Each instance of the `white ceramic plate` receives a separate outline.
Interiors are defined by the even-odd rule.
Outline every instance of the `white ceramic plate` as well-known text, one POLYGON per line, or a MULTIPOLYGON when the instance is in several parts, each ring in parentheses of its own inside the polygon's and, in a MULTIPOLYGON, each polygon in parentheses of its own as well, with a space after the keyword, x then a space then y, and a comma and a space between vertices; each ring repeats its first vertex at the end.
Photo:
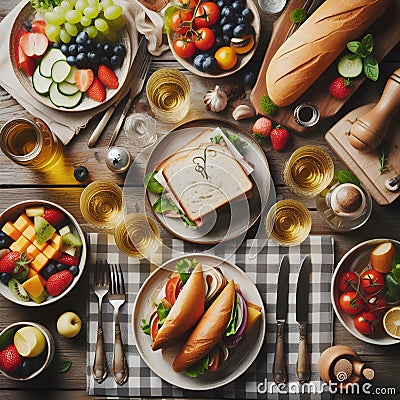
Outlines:
POLYGON ((183 389, 196 390, 210 390, 224 385, 236 379, 247 370, 256 358, 263 344, 265 333, 265 311, 261 297, 255 285, 241 269, 215 256, 203 254, 190 254, 168 261, 152 273, 143 284, 138 294, 134 305, 132 322, 135 342, 140 355, 149 367, 159 376, 166 381, 183 389), (142 319, 148 319, 152 310, 152 304, 171 273, 175 269, 175 265, 178 260, 189 257, 197 259, 202 262, 203 268, 219 266, 225 277, 229 280, 234 279, 238 283, 245 298, 263 308, 261 317, 252 328, 249 334, 245 336, 244 340, 236 347, 220 369, 214 372, 207 372, 197 378, 190 378, 183 373, 175 373, 172 367, 172 355, 167 351, 158 350, 154 352, 151 348, 151 338, 142 332, 140 327, 142 319))
MULTIPOLYGON (((250 176, 253 181, 252 197, 247 201, 232 203, 222 208, 217 211, 217 219, 208 221, 201 228, 187 228, 179 218, 166 217, 165 215, 153 212, 159 223, 173 235, 183 240, 195 243, 208 244, 214 244, 233 239, 245 234, 248 230, 257 220, 267 205, 271 205, 275 200, 275 191, 271 189, 271 182, 268 162, 262 149, 255 140, 237 125, 217 120, 195 120, 196 127, 185 127, 189 124, 183 125, 183 129, 174 130, 169 133, 156 144, 151 154, 146 167, 146 174, 155 170, 161 162, 189 142, 206 128, 214 128, 218 127, 225 128, 228 132, 238 134, 240 138, 248 143, 244 150, 244 158, 254 165, 254 171, 250 176)), ((146 191, 146 197, 151 206, 157 200, 158 196, 146 191)))

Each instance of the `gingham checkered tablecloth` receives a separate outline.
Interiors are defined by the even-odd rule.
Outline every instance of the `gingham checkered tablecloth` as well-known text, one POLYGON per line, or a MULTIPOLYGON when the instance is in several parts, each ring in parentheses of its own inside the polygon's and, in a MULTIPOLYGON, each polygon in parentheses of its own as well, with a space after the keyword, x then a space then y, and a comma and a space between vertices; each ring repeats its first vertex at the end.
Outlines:
MULTIPOLYGON (((290 259, 289 294, 289 309, 286 341, 288 345, 287 361, 288 365, 289 383, 286 388, 290 392, 289 399, 301 398, 292 393, 302 389, 295 376, 295 366, 297 358, 299 334, 295 316, 295 292, 300 263, 304 256, 311 255, 312 263, 309 313, 309 353, 311 353, 311 384, 315 386, 316 395, 300 397, 324 399, 329 398, 329 393, 318 394, 321 383, 317 370, 317 363, 321 352, 332 344, 333 333, 330 294, 330 285, 334 259, 334 243, 332 238, 325 236, 311 236, 299 246, 287 248, 280 247, 271 241, 249 240, 243 242, 238 250, 230 244, 218 247, 216 255, 224 258, 231 255, 227 260, 243 269, 257 286, 265 305, 267 325, 265 343, 256 360, 244 374, 233 382, 215 390, 196 392, 175 387, 164 381, 152 372, 141 358, 135 346, 131 324, 134 301, 141 285, 150 273, 150 265, 147 261, 130 258, 119 252, 111 235, 91 233, 89 237, 90 249, 90 267, 98 260, 104 260, 110 263, 120 263, 123 268, 128 301, 120 309, 121 329, 129 366, 129 378, 126 384, 119 386, 115 383, 110 369, 110 374, 102 384, 98 384, 91 375, 95 349, 97 326, 97 298, 91 290, 89 295, 88 324, 87 383, 89 395, 112 397, 178 397, 252 399, 274 399, 282 396, 275 393, 265 392, 265 388, 273 383, 272 370, 275 346, 276 324, 275 314, 276 308, 276 292, 280 259, 284 254, 288 254, 290 259), (251 260, 248 255, 250 246, 255 246, 259 253, 251 260)), ((105 335, 105 345, 109 366, 112 366, 113 338, 113 309, 106 300, 103 307, 103 320, 105 335)), ((190 253, 205 251, 203 247, 173 239, 164 243, 169 249, 167 254, 162 255, 164 261, 183 252, 190 253)))

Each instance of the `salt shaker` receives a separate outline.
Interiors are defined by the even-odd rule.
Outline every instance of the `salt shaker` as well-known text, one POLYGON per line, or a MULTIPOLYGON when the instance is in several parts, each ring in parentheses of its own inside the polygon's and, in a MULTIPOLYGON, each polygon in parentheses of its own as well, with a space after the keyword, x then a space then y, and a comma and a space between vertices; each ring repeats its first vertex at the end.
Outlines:
POLYGON ((107 153, 106 160, 106 164, 109 169, 113 172, 118 173, 122 173, 126 172, 129 168, 132 162, 132 157, 130 153, 126 149, 122 147, 115 147, 110 148, 107 153))

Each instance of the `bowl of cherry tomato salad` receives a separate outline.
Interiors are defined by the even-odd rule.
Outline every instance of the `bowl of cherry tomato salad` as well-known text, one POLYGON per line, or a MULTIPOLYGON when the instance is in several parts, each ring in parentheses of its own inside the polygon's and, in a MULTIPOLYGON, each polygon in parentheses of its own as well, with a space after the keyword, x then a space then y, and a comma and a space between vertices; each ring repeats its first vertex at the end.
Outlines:
POLYGON ((252 57, 259 41, 261 29, 260 17, 255 3, 251 0, 173 0, 170 7, 166 9, 164 16, 164 26, 167 33, 168 41, 172 52, 177 61, 188 70, 199 76, 214 78, 231 75, 241 69, 252 57))
POLYGON ((333 274, 331 289, 331 299, 336 315, 342 324, 352 335, 365 342, 380 345, 389 345, 399 343, 399 341, 387 334, 383 326, 383 317, 388 310, 395 305, 400 303, 400 295, 394 295, 396 289, 393 285, 394 276, 393 272, 396 267, 400 268, 400 248, 400 242, 392 239, 372 239, 357 245, 348 251, 340 260, 333 274), (373 251, 385 242, 393 248, 391 252, 381 257, 380 261, 387 264, 386 273, 379 269, 371 256, 373 251))

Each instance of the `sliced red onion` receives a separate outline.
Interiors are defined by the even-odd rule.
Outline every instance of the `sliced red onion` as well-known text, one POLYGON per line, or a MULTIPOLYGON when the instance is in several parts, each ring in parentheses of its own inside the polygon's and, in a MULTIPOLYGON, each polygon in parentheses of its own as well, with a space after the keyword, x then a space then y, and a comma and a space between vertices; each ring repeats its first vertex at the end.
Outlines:
POLYGON ((236 295, 239 297, 240 303, 240 307, 242 311, 242 316, 243 314, 242 320, 240 324, 240 326, 235 334, 224 339, 224 343, 225 343, 227 347, 233 347, 237 345, 243 337, 245 329, 247 324, 248 318, 248 313, 247 306, 244 299, 243 299, 242 295, 237 292, 236 291, 236 295))

